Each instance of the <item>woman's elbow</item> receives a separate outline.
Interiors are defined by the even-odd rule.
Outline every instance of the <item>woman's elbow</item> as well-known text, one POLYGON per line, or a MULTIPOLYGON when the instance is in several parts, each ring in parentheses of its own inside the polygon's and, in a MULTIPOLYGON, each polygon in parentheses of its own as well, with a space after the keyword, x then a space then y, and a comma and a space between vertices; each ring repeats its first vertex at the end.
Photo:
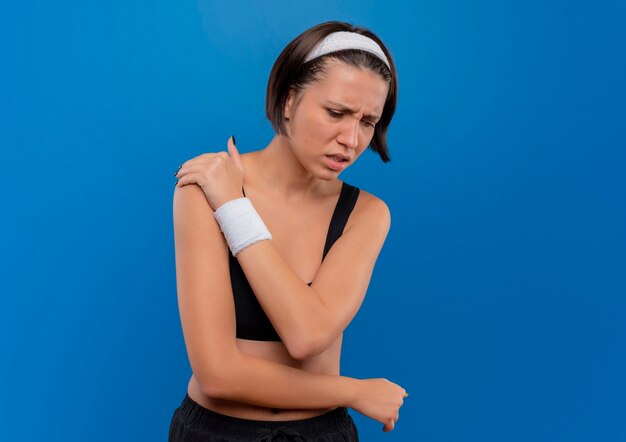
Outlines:
POLYGON ((296 360, 304 360, 312 357, 320 353, 324 350, 321 337, 319 332, 310 332, 302 335, 299 339, 293 340, 285 345, 291 357, 296 360))
POLYGON ((228 395, 229 387, 228 388, 229 380, 221 375, 212 374, 212 375, 204 377, 199 383, 201 387, 202 391, 206 396, 214 398, 224 398, 228 395))
POLYGON ((213 358, 213 362, 210 367, 202 374, 196 377, 204 394, 209 397, 226 399, 229 395, 233 381, 237 376, 237 367, 239 367, 237 360, 237 355, 233 354, 229 356, 221 354, 217 357, 213 358))

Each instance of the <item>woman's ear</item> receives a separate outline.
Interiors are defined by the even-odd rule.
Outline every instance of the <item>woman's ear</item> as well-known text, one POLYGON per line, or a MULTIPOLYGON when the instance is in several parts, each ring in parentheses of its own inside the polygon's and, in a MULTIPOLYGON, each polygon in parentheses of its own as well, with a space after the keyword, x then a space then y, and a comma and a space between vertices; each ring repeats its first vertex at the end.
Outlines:
POLYGON ((291 88, 290 89, 285 103, 283 115, 286 120, 289 120, 291 117, 294 104, 295 96, 295 89, 291 88))

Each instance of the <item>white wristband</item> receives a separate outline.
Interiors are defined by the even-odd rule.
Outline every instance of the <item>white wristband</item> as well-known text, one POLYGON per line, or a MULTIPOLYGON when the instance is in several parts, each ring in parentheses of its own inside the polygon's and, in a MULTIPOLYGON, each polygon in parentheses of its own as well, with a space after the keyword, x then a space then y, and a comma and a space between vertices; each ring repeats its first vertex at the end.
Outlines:
POLYGON ((246 197, 236 198, 223 204, 215 210, 214 215, 224 235, 233 256, 236 257, 238 253, 247 247, 265 239, 271 240, 272 236, 257 212, 254 208, 250 199, 246 197))

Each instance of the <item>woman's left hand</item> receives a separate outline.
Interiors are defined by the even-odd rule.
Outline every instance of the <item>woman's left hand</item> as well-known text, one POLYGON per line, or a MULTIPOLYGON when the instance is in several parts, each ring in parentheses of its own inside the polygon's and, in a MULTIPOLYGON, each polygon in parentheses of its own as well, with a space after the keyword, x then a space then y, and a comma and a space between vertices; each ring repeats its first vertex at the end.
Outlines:
POLYGON ((244 169, 239 154, 232 137, 227 141, 228 152, 222 151, 215 153, 208 153, 202 154, 183 163, 175 175, 179 180, 176 186, 181 187, 188 184, 197 183, 203 190, 209 204, 214 211, 223 204, 231 200, 243 197, 242 189, 243 185, 244 169))

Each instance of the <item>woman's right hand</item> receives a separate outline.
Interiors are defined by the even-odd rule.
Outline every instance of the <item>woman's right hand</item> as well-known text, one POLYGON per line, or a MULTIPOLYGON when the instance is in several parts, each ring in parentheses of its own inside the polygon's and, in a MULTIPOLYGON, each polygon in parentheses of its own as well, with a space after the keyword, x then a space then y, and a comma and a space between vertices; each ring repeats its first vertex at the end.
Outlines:
POLYGON ((383 378, 377 378, 373 379, 368 379, 358 380, 357 385, 357 393, 353 404, 349 407, 367 416, 384 424, 383 431, 386 432, 392 431, 399 417, 399 408, 402 406, 404 397, 408 396, 404 388, 383 378))

